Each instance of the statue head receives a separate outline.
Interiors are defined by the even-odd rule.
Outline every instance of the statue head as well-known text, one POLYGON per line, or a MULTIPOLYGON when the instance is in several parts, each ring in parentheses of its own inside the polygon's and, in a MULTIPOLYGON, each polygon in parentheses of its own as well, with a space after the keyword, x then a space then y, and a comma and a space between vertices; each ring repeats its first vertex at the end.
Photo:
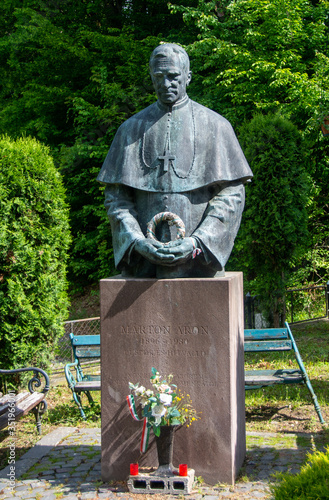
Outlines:
POLYGON ((186 95, 186 88, 189 84, 191 80, 191 74, 188 55, 184 49, 176 44, 166 43, 155 48, 150 57, 150 71, 153 84, 158 98, 160 102, 166 105, 173 105, 183 100, 186 95))

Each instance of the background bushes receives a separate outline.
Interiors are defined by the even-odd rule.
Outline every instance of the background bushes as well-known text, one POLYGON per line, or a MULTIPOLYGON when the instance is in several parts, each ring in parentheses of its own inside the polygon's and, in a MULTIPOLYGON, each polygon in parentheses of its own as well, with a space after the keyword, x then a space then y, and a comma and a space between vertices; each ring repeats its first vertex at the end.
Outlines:
POLYGON ((57 171, 47 148, 30 137, 14 141, 3 135, 0 139, 0 322, 1 368, 21 367, 28 364, 45 366, 53 344, 63 331, 62 322, 65 318, 68 304, 66 274, 67 251, 70 241, 68 209, 64 199, 65 194, 60 175, 57 171))
POLYGON ((297 259, 305 252, 309 238, 307 226, 307 206, 310 190, 310 182, 305 170, 305 153, 300 133, 293 123, 280 115, 271 113, 266 116, 259 114, 241 128, 240 141, 254 175, 252 182, 246 186, 246 205, 231 264, 243 269, 252 293, 260 296, 263 313, 269 324, 278 327, 285 318, 285 289, 297 259))

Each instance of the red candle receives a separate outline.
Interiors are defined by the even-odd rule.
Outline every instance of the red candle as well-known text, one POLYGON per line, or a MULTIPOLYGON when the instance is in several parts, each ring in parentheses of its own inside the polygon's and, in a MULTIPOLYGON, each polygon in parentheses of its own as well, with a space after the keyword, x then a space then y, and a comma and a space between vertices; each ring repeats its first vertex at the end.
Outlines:
POLYGON ((179 467, 179 476, 187 476, 188 474, 188 468, 187 464, 180 464, 179 467))
POLYGON ((130 475, 133 476, 137 476, 138 474, 138 465, 137 463, 134 463, 130 464, 130 475))

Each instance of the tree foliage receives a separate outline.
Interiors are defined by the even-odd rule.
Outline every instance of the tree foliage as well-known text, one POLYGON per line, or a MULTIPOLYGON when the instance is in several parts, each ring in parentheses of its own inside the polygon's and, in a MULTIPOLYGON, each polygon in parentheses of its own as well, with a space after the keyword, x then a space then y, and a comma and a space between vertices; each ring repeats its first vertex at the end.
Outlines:
MULTIPOLYGON (((182 30, 183 23, 181 14, 170 15, 166 0, 129 0, 118 2, 114 0, 77 1, 73 0, 50 0, 43 2, 25 0, 23 5, 17 0, 5 0, 0 9, 6 21, 1 29, 0 48, 0 63, 3 69, 2 78, 3 88, 0 92, 0 130, 14 137, 29 133, 52 147, 52 151, 63 176, 71 211, 70 216, 73 240, 69 268, 71 282, 77 281, 83 284, 114 273, 110 229, 103 206, 103 191, 95 180, 116 131, 122 121, 149 104, 154 100, 154 93, 148 73, 148 61, 150 53, 160 42, 162 38, 174 37, 175 41, 183 41, 188 38, 189 29, 182 30)), ((196 0, 186 0, 181 3, 188 6, 196 5, 196 0)))
POLYGON ((0 216, 1 220, 0 235, 0 324, 1 362, 2 368, 22 367, 27 364, 44 365, 50 353, 49 349, 63 331, 62 322, 65 318, 68 304, 66 291, 67 287, 66 272, 67 251, 70 239, 68 216, 68 208, 64 199, 65 193, 61 178, 49 154, 49 149, 39 143, 35 139, 27 138, 14 141, 3 135, 0 139, 0 216))
POLYGON ((225 115, 235 126, 239 126, 245 119, 251 119, 256 110, 266 112, 278 110, 287 117, 292 119, 303 130, 307 121, 312 120, 318 115, 320 104, 328 111, 329 105, 329 95, 327 83, 329 74, 328 33, 327 25, 329 4, 327 0, 321 0, 313 4, 310 0, 273 0, 269 2, 264 0, 214 1, 200 0, 197 8, 178 6, 173 7, 173 11, 182 11, 186 22, 197 26, 200 35, 189 47, 194 66, 197 70, 197 92, 199 96, 204 95, 204 103, 210 107, 225 115))
POLYGON ((117 128, 127 118, 152 102, 155 98, 148 73, 148 60, 151 50, 161 41, 171 41, 183 44, 191 56, 193 76, 189 91, 191 97, 223 115, 231 121, 238 134, 243 123, 251 120, 255 113, 279 112, 293 122, 302 134, 307 169, 312 178, 312 197, 308 207, 310 222, 311 245, 297 280, 317 280, 327 272, 326 255, 329 244, 329 207, 327 202, 329 161, 328 140, 320 135, 319 123, 329 111, 329 0, 323 0, 182 0, 168 9, 167 0, 80 0, 2 0, 0 7, 0 63, 2 69, 0 95, 0 132, 16 137, 29 134, 49 145, 63 176, 69 202, 73 241, 70 254, 70 280, 84 283, 114 273, 110 230, 103 207, 103 191, 95 180, 117 128))
POLYGON ((295 284, 303 284, 311 281, 315 282, 328 277, 329 223, 329 207, 327 194, 329 189, 329 147, 328 138, 324 138, 320 131, 320 124, 329 111, 329 0, 274 0, 270 2, 261 0, 215 1, 199 0, 197 7, 177 5, 172 6, 173 11, 183 13, 185 22, 198 30, 198 37, 187 47, 191 56, 194 79, 190 88, 191 96, 230 119, 238 134, 244 123, 250 121, 256 113, 278 112, 293 122, 301 132, 306 169, 312 180, 311 197, 307 204, 309 219, 309 248, 296 265, 295 284))

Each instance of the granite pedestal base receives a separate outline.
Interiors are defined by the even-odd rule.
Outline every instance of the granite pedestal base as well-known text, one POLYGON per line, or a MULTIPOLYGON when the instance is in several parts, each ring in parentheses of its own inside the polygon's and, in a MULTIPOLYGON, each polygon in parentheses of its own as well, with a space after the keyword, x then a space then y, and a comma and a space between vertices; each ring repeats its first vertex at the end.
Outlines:
POLYGON ((222 278, 190 278, 169 280, 112 278, 101 280, 101 354, 102 406, 102 481, 128 479, 130 463, 139 463, 140 467, 154 467, 158 466, 156 447, 152 438, 147 453, 141 455, 139 449, 143 423, 133 421, 127 406, 126 397, 129 393, 128 382, 141 383, 148 388, 152 366, 162 374, 174 374, 173 382, 183 391, 191 395, 194 407, 201 413, 201 418, 188 428, 182 427, 175 432, 173 464, 185 463, 209 484, 220 482, 233 484, 244 459, 246 447, 245 432, 243 321, 243 288, 242 273, 228 273, 222 278))

